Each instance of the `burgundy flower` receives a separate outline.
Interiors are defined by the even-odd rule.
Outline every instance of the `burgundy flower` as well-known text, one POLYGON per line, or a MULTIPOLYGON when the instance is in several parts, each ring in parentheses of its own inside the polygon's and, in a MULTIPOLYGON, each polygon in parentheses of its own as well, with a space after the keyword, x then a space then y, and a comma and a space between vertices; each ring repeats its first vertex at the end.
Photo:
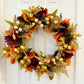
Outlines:
POLYGON ((13 36, 5 36, 4 40, 5 38, 5 43, 6 41, 8 45, 18 45, 22 43, 22 38, 18 38, 18 36, 15 40, 11 37, 13 36))
POLYGON ((64 59, 68 59, 72 57, 73 55, 73 53, 64 53, 66 54, 63 56, 64 59))
POLYGON ((68 33, 68 28, 63 29, 65 28, 63 28, 59 28, 61 29, 57 29, 57 34, 62 33, 66 36, 68 33))
POLYGON ((43 19, 43 16, 44 18, 47 14, 47 9, 45 7, 45 9, 41 7, 42 8, 39 8, 43 10, 39 12, 35 15, 33 15, 37 18, 43 19))
POLYGON ((28 68, 34 69, 34 71, 39 63, 39 60, 34 57, 31 59, 31 62, 28 66, 28 68))

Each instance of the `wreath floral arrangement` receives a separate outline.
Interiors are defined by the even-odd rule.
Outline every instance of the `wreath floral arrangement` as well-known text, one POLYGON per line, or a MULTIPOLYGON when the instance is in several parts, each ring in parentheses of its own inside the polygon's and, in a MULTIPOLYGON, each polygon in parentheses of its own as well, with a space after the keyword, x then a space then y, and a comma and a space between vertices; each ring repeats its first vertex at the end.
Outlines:
POLYGON ((47 8, 43 8, 38 6, 37 7, 31 6, 33 7, 29 7, 28 11, 27 9, 22 10, 22 15, 16 18, 16 14, 14 17, 14 18, 13 22, 6 20, 7 23, 11 25, 10 26, 9 30, 5 31, 6 35, 5 38, 5 42, 6 42, 8 46, 4 46, 3 49, 3 54, 6 58, 10 58, 10 64, 16 64, 18 61, 18 65, 19 63, 21 70, 22 68, 26 69, 26 71, 32 72, 33 70, 37 73, 38 79, 39 80, 41 75, 45 74, 44 73, 48 74, 50 79, 52 80, 54 76, 54 73, 57 73, 59 75, 60 72, 64 73, 68 76, 66 69, 66 66, 69 66, 71 63, 71 57, 75 54, 79 47, 77 43, 77 37, 81 36, 81 34, 77 34, 76 31, 76 27, 77 25, 74 26, 73 23, 70 25, 70 19, 66 19, 62 20, 62 18, 56 15, 57 11, 56 9, 52 14, 48 14, 48 10, 47 8), (36 31, 38 31, 39 28, 41 28, 45 31, 44 32, 51 34, 56 41, 58 43, 54 46, 58 46, 58 48, 53 55, 45 55, 41 50, 39 54, 33 50, 32 49, 31 47, 27 46, 26 45, 26 40, 30 40, 32 39, 31 34, 32 33, 36 31))

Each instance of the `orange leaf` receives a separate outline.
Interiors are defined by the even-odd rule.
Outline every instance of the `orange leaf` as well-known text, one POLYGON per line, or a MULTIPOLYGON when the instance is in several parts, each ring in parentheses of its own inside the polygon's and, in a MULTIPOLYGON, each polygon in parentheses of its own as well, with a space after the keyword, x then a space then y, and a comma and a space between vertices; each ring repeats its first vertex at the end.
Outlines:
POLYGON ((13 34, 8 30, 9 31, 5 31, 6 34, 10 36, 13 34))
POLYGON ((31 40, 31 35, 29 35, 25 38, 28 40, 31 40))
POLYGON ((73 53, 73 51, 65 50, 65 52, 69 53, 73 53))
POLYGON ((68 64, 66 65, 69 66, 71 65, 71 59, 68 59, 64 62, 68 64))
POLYGON ((36 29, 38 25, 39 24, 35 24, 34 29, 36 29))
POLYGON ((53 36, 54 40, 55 38, 57 42, 61 42, 59 39, 62 34, 63 36, 63 33, 59 33, 57 36, 56 32, 53 36))
POLYGON ((10 56, 10 54, 9 54, 4 58, 9 58, 10 56))
POLYGON ((15 41, 16 38, 15 34, 13 34, 13 38, 15 41))
POLYGON ((32 69, 30 68, 26 68, 28 69, 24 72, 28 72, 26 71, 32 72, 32 69))
POLYGON ((20 16, 22 16, 24 20, 30 24, 31 24, 31 23, 28 18, 27 14, 24 13, 20 16))
POLYGON ((36 53, 32 52, 29 57, 30 58, 32 58, 36 55, 34 54, 36 53))
POLYGON ((15 63, 15 59, 11 59, 10 62, 10 64, 14 64, 15 63))
POLYGON ((39 70, 44 72, 46 70, 44 69, 39 68, 39 70))
POLYGON ((49 33, 52 34, 53 33, 50 29, 49 33))

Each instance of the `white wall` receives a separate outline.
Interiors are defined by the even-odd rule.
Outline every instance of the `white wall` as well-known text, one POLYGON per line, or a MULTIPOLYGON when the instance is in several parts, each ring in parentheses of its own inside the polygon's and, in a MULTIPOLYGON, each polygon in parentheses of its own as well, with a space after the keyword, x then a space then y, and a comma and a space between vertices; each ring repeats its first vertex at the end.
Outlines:
MULTIPOLYGON (((84 83, 83 78, 84 80, 84 55, 83 57, 84 51, 84 34, 83 36, 84 29, 84 25, 83 21, 84 17, 84 0, 0 0, 0 50, 1 50, 3 45, 5 45, 4 40, 4 31, 9 28, 9 25, 5 23, 4 19, 12 20, 14 14, 20 15, 21 13, 21 9, 28 8, 30 6, 35 5, 35 6, 39 5, 45 7, 46 7, 50 10, 48 11, 51 12, 55 10, 55 9, 59 9, 58 14, 58 16, 61 12, 63 16, 63 18, 71 18, 71 22, 78 23, 78 26, 77 31, 82 34, 82 38, 81 36, 78 41, 81 49, 77 52, 76 57, 75 55, 72 59, 72 63, 70 67, 67 67, 67 68, 70 78, 67 78, 64 74, 60 74, 60 75, 58 78, 56 75, 52 81, 50 81, 47 75, 43 75, 40 80, 41 81, 37 81, 37 78, 35 73, 33 71, 32 73, 26 72, 25 74, 24 70, 20 71, 18 64, 14 65, 11 65, 9 61, 11 60, 7 59, 0 59, 0 84, 48 84, 46 83, 51 84, 82 84, 84 83)), ((37 33, 36 32, 32 35, 33 37, 33 39, 27 44, 30 45, 35 50, 38 52, 40 50, 41 50, 47 54, 53 54, 56 48, 52 46, 55 44, 55 40, 53 39, 51 35, 49 35, 45 36, 45 34, 42 30, 37 33)), ((0 53, 0 58, 2 55, 2 53, 0 53)))

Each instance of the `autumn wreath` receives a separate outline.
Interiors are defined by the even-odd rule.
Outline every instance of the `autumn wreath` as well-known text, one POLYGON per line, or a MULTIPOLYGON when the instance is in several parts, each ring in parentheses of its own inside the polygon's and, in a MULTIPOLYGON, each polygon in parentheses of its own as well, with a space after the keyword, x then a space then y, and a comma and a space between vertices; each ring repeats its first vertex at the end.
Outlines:
POLYGON ((47 8, 43 8, 38 6, 37 7, 31 6, 33 7, 29 7, 29 9, 22 10, 22 15, 16 18, 16 14, 14 17, 14 18, 13 22, 6 20, 7 23, 10 24, 10 29, 6 31, 5 42, 6 42, 8 46, 4 46, 3 49, 3 53, 6 58, 10 58, 11 59, 10 62, 12 64, 18 63, 19 64, 21 69, 23 68, 27 70, 26 71, 32 72, 34 70, 37 74, 39 80, 41 78, 39 77, 45 73, 48 74, 50 79, 52 80, 54 76, 54 72, 55 73, 59 74, 61 72, 66 74, 67 76, 66 66, 69 66, 71 63, 71 58, 78 49, 79 48, 77 42, 77 36, 81 36, 81 35, 76 33, 76 26, 78 25, 73 26, 73 24, 70 25, 70 19, 66 19, 62 20, 62 18, 56 15, 57 11, 56 9, 52 14, 48 14, 48 10, 47 8), (42 52, 40 50, 40 54, 39 54, 33 50, 32 49, 31 47, 27 46, 26 45, 26 40, 30 40, 32 39, 31 34, 32 33, 36 31, 38 31, 39 28, 41 28, 45 31, 44 32, 51 34, 56 41, 58 43, 54 46, 58 46, 58 48, 53 55, 46 55, 42 52))

